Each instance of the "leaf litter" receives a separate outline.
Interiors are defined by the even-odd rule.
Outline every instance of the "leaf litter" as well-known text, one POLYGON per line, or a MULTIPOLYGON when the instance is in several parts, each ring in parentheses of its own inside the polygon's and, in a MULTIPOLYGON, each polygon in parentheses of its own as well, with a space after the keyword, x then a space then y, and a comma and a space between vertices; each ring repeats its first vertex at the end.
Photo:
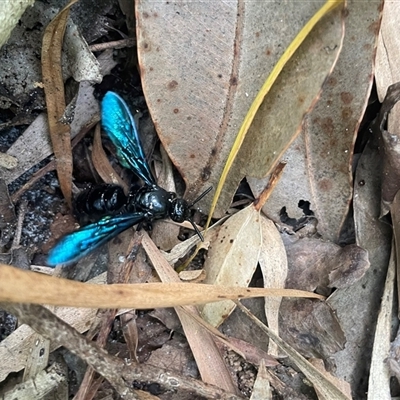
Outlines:
MULTIPOLYGON (((381 5, 380 1, 348 2, 345 12, 339 7, 321 20, 282 72, 257 114, 231 173, 215 215, 223 216, 240 180, 245 176, 256 198, 266 182, 249 177, 264 176, 282 158, 288 165, 261 213, 256 202, 238 211, 208 233, 203 251, 197 256, 201 282, 188 294, 206 304, 202 313, 218 304, 224 307, 207 320, 220 327, 221 333, 201 319, 195 307, 188 310, 185 292, 164 282, 153 298, 160 296, 160 305, 175 305, 180 321, 168 335, 157 333, 147 341, 160 340, 157 349, 148 346, 142 357, 158 363, 157 369, 141 363, 121 373, 122 363, 109 354, 125 354, 135 361, 141 334, 135 318, 130 318, 127 307, 141 307, 117 294, 120 282, 180 281, 147 236, 125 234, 109 246, 110 258, 107 280, 103 274, 99 293, 79 289, 88 296, 80 305, 116 308, 111 312, 97 315, 94 309, 67 309, 64 318, 82 333, 91 326, 88 337, 98 334, 102 346, 106 345, 109 355, 71 330, 41 308, 3 305, 39 331, 43 350, 50 342, 50 352, 60 345, 57 331, 67 330, 70 340, 62 343, 108 380, 120 396, 142 396, 125 385, 124 380, 137 381, 137 388, 159 394, 173 388, 156 373, 174 371, 182 388, 207 398, 225 398, 282 396, 297 394, 299 398, 364 398, 366 393, 390 393, 390 374, 396 375, 396 342, 393 342, 389 360, 389 326, 393 288, 392 274, 384 287, 391 246, 389 211, 396 229, 397 187, 394 183, 397 171, 396 114, 390 111, 397 101, 396 96, 384 98, 387 88, 397 80, 383 68, 394 61, 396 50, 376 52, 389 58, 376 71, 377 89, 383 102, 381 114, 365 135, 370 142, 363 148, 355 141, 371 90, 374 52, 379 28, 381 5), (226 287, 239 285, 250 294, 257 291, 247 285, 263 287, 265 299, 247 300, 254 314, 268 324, 269 329, 226 303, 209 303, 200 286, 210 281, 220 284, 220 297, 226 287), (111 346, 104 338, 118 333, 111 323, 120 312, 126 345, 111 346), (305 375, 316 390, 303 397, 307 389, 295 379, 281 381, 276 374, 283 365, 289 377, 305 375), (298 289, 329 297, 327 302, 301 298, 298 289), (78 350, 78 344, 98 355, 91 359, 78 350), (210 390, 198 380, 185 379, 186 374, 217 386, 210 390), (357 164, 351 164, 355 154, 361 154, 357 164), (146 257, 151 259, 157 273, 150 268, 146 257), (108 360, 108 368, 101 365, 102 356, 108 360), (344 224, 354 218, 354 228, 344 224), (269 358, 265 372, 262 359, 269 358), (389 297, 380 305, 383 292, 389 297), (164 362, 173 353, 174 362, 164 362), (192 353, 198 369, 189 368, 193 364, 192 353), (253 389, 258 364, 259 376, 253 389), (135 261, 124 258, 129 252, 135 261), (372 336, 377 319, 377 335, 372 336), (143 383, 153 379, 154 386, 143 383), (266 379, 273 391, 267 389, 266 379)), ((270 2, 268 14, 261 11, 262 4, 226 4, 216 12, 204 11, 202 2, 180 5, 138 1, 136 7, 139 61, 144 92, 159 138, 184 180, 179 180, 170 167, 165 175, 174 189, 192 198, 212 181, 215 188, 238 129, 267 76, 296 35, 323 3, 300 7, 297 3, 284 8, 270 2), (190 25, 194 31, 181 29, 190 25), (210 23, 207 14, 216 20, 210 23)), ((92 86, 100 70, 105 81, 116 64, 109 50, 95 59, 86 46, 78 46, 91 62, 91 71, 75 90, 60 97, 60 112, 54 121, 72 116, 71 137, 98 120, 98 104, 92 86), (63 112, 67 103, 76 114, 63 112)), ((34 122, 14 145, 4 150, 19 163, 2 172, 2 179, 9 184, 52 153, 45 115, 27 116, 34 122)), ((0 343, 0 350, 9 361, 0 370, 3 381, 10 372, 43 370, 39 360, 29 356, 35 338, 24 325, 0 343), (9 357, 10 348, 17 355, 23 347, 25 356, 9 357)), ((94 169, 106 181, 120 176, 119 169, 112 168, 97 136, 94 169)), ((16 289, 26 278, 6 279, 8 269, 1 265, 4 288, 2 300, 22 301, 16 289)), ((81 260, 77 275, 87 279, 104 255, 81 260)), ((169 254, 174 265, 189 254, 197 239, 188 240, 169 254)), ((78 393, 86 397, 93 387, 102 387, 89 370, 78 393)), ((168 239, 168 224, 164 222, 158 225, 161 248, 169 251, 175 240, 168 239)), ((51 290, 43 289, 24 301, 51 304, 51 290)), ((21 93, 1 91, 14 112, 20 103, 21 93)), ((392 35, 389 22, 385 22, 380 40, 388 48, 392 35)), ((152 157, 157 170, 168 164, 156 149, 152 157)), ((61 296, 56 285, 53 298, 69 304, 75 296, 61 296)), ((93 29, 94 36, 108 32, 104 27, 93 29)), ((29 283, 22 292, 25 296, 34 293, 29 283)), ((8 119, 5 126, 17 125, 21 119, 8 119)), ((204 212, 212 199, 205 199, 201 205, 204 212)), ((125 36, 118 28, 111 39, 125 36)), ((68 270, 56 270, 56 275, 67 276, 68 270)), ((22 95, 33 93, 32 85, 22 95)), ((35 270, 48 273, 44 267, 35 270)), ((387 14, 396 15, 396 8, 387 14)))

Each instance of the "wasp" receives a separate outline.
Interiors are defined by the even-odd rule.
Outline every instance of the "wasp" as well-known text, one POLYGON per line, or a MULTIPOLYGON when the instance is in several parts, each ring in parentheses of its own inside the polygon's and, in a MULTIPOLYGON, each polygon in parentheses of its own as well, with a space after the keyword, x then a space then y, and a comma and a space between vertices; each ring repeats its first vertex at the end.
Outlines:
POLYGON ((81 193, 74 204, 77 211, 98 220, 62 237, 49 253, 47 260, 47 265, 69 264, 77 261, 111 240, 122 232, 137 224, 150 227, 153 221, 168 218, 179 223, 189 221, 200 238, 204 239, 191 217, 191 209, 199 201, 213 188, 210 187, 191 203, 178 197, 176 193, 167 191, 157 184, 145 156, 140 140, 134 119, 125 101, 116 93, 109 91, 105 95, 101 103, 101 116, 103 129, 115 147, 118 160, 122 166, 131 170, 143 181, 144 186, 132 185, 127 196, 119 185, 102 184, 81 193))

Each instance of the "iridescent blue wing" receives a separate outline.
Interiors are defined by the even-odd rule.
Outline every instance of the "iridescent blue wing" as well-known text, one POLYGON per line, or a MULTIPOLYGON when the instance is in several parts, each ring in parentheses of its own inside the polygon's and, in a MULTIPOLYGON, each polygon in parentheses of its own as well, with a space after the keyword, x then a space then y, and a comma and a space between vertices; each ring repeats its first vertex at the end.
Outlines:
POLYGON ((109 91, 105 95, 102 101, 101 107, 102 119, 102 125, 105 131, 115 146, 119 160, 124 167, 130 169, 143 180, 146 184, 151 185, 156 183, 146 159, 141 144, 134 120, 130 112, 128 107, 122 98, 113 92, 109 91))
POLYGON ((130 213, 117 216, 105 216, 97 222, 83 227, 74 232, 68 234, 61 239, 50 252, 46 263, 50 266, 55 266, 59 264, 69 264, 77 261, 85 256, 100 246, 106 243, 125 230, 144 220, 144 213, 130 213))

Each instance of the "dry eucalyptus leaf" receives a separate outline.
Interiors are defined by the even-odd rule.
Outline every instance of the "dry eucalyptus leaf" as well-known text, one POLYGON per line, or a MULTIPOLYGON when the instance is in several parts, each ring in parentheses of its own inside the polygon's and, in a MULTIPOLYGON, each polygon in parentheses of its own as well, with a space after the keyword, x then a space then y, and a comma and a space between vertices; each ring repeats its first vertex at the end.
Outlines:
POLYGON ((400 19, 400 3, 396 1, 387 1, 384 5, 382 16, 381 28, 380 29, 377 49, 375 75, 377 90, 380 102, 382 102, 386 94, 388 87, 394 83, 400 81, 400 65, 398 61, 398 55, 400 51, 400 38, 398 34, 398 22, 400 19))
POLYGON ((391 399, 391 373, 389 365, 387 361, 390 354, 391 347, 392 325, 394 314, 396 274, 397 265, 396 264, 397 254, 399 254, 399 228, 398 224, 400 219, 399 213, 400 199, 395 199, 392 209, 392 215, 396 213, 395 235, 395 245, 392 249, 385 285, 384 292, 382 299, 381 306, 376 326, 375 337, 373 348, 368 388, 368 399, 391 399))
POLYGON ((270 386, 265 366, 265 363, 262 359, 258 372, 256 380, 254 384, 253 391, 250 400, 272 400, 272 390, 270 386))
MULTIPOLYGON (((177 3, 142 0, 136 2, 139 59, 142 77, 143 89, 160 138, 170 157, 181 173, 187 186, 187 196, 194 197, 211 185, 215 188, 236 135, 250 106, 275 64, 299 31, 324 2, 290 2, 282 3, 277 1, 261 2, 257 1, 243 2, 191 2, 177 3)), ((234 185, 226 188, 226 198, 230 200, 239 181, 235 181, 234 185)), ((208 209, 213 196, 207 196, 199 205, 204 209, 208 209)))
MULTIPOLYGON (((234 384, 227 368, 217 347, 214 339, 210 332, 204 329, 199 329, 199 325, 191 315, 195 316, 199 316, 199 312, 197 308, 192 306, 186 306, 184 310, 177 306, 175 310, 178 316, 195 359, 201 376, 204 382, 217 385, 227 391, 233 393, 237 390, 234 384)), ((159 250, 146 233, 144 233, 142 243, 144 248, 159 276, 162 282, 180 282, 179 278, 176 272, 162 256, 159 250)), ((180 291, 178 289, 173 296, 176 297, 176 293, 180 291)), ((203 285, 199 285, 200 290, 203 285)), ((180 298, 183 292, 180 292, 180 298)), ((191 284, 183 284, 185 286, 191 284)))
POLYGON ((62 74, 61 56, 63 40, 70 8, 77 0, 70 0, 66 7, 59 12, 55 17, 47 26, 44 33, 43 38, 41 61, 42 65, 42 76, 46 102, 48 123, 52 147, 56 160, 57 173, 62 193, 68 205, 72 208, 72 151, 70 137, 70 126, 61 122, 66 106, 65 101, 64 84, 62 74))
MULTIPOLYGON (((115 308, 133 307, 141 309, 199 304, 218 301, 222 298, 235 300, 239 298, 262 297, 267 295, 324 299, 321 295, 297 290, 290 290, 238 287, 232 287, 187 283, 181 283, 176 272, 174 279, 171 283, 152 283, 131 285, 127 284, 117 284, 104 286, 88 284, 60 278, 56 279, 40 274, 29 271, 25 271, 0 263, 0 301, 9 302, 40 304, 63 305, 78 307, 115 308), (177 291, 180 295, 176 296, 177 291)), ((160 264, 161 256, 156 246, 152 244, 152 251, 149 256, 154 264, 160 264)), ((157 265, 157 273, 165 278, 165 270, 172 269, 164 259, 162 266, 157 265)), ((149 246, 146 250, 148 255, 149 246)))
POLYGON ((375 53, 375 44, 379 28, 381 0, 360 1, 348 1, 345 22, 345 34, 342 49, 337 62, 332 73, 325 82, 318 102, 305 119, 301 133, 283 156, 283 160, 287 162, 283 175, 271 197, 262 210, 274 221, 280 221, 280 210, 285 206, 289 215, 294 218, 299 218, 298 202, 301 200, 310 202, 310 207, 318 220, 318 231, 324 239, 337 242, 342 225, 347 215, 352 195, 352 172, 351 167, 355 137, 365 110, 373 81, 373 64, 375 53))
POLYGON ((338 289, 327 301, 334 310, 345 333, 347 341, 345 349, 334 355, 334 359, 337 366, 337 376, 349 382, 356 398, 364 397, 368 390, 365 378, 368 374, 375 328, 390 253, 392 229, 387 223, 379 219, 380 210, 381 176, 382 156, 379 152, 379 144, 376 133, 374 133, 359 160, 355 176, 354 197, 353 201, 356 238, 356 243, 367 251, 371 267, 359 281, 349 287, 338 289))
POLYGON ((100 128, 100 124, 97 124, 95 130, 93 142, 92 156, 93 166, 95 167, 96 171, 104 182, 106 183, 118 185, 124 188, 125 193, 129 192, 129 187, 122 179, 114 169, 111 164, 102 146, 100 128))
MULTIPOLYGON (((391 85, 400 81, 400 65, 399 61, 400 45, 400 39, 398 33, 398 22, 400 19, 400 3, 396 1, 387 1, 384 5, 381 27, 378 42, 376 61, 375 77, 378 96, 380 101, 383 102, 387 93, 391 85)), ((398 140, 400 133, 400 104, 395 104, 390 112, 387 123, 387 133, 385 130, 383 135, 391 137, 386 137, 387 144, 391 142, 393 148, 398 140)), ((397 183, 398 180, 397 165, 393 165, 395 172, 389 169, 385 170, 391 174, 388 176, 384 175, 385 186, 393 186, 392 190, 387 193, 384 187, 383 195, 382 214, 388 213, 388 206, 399 187, 397 183), (391 176, 394 172, 395 176, 391 176)), ((395 161, 392 157, 391 164, 395 161)), ((385 158, 385 164, 389 161, 385 158)))
MULTIPOLYGON (((347 395, 350 400, 352 397, 350 385, 346 382, 337 378, 328 372, 322 360, 320 359, 309 359, 310 363, 326 376, 325 377, 341 390, 341 391, 347 395)), ((317 395, 319 394, 318 389, 316 389, 317 393, 317 395)), ((318 397, 322 399, 326 397, 318 397)))
POLYGON ((300 352, 303 356, 321 358, 332 367, 332 363, 331 356, 337 352, 343 349, 346 342, 346 338, 334 313, 326 303, 320 302, 316 302, 306 299, 283 299, 280 311, 280 335, 283 340, 300 352))
MULTIPOLYGON (((270 172, 275 163, 282 155, 295 138, 299 134, 304 116, 315 105, 323 84, 335 64, 340 50, 343 37, 342 10, 338 7, 319 22, 285 67, 259 109, 228 178, 228 184, 236 175, 240 178, 244 176, 250 177, 263 178, 270 172)), ((265 185, 265 180, 250 179, 249 183, 255 195, 259 194, 265 185)), ((296 199, 301 181, 298 177, 291 189, 292 199, 296 199)), ((288 172, 284 171, 282 179, 287 179, 288 172)), ((264 210, 269 210, 269 207, 265 206, 264 210)))
POLYGON ((258 320, 243 306, 239 303, 240 309, 256 322, 264 331, 278 346, 286 355, 288 355, 293 362, 319 392, 321 399, 332 400, 332 399, 343 400, 351 400, 340 388, 317 369, 292 347, 278 336, 275 332, 264 325, 258 320))
POLYGON ((269 367, 279 366, 279 363, 275 358, 268 353, 257 347, 252 343, 247 342, 243 340, 233 337, 229 337, 229 343, 234 345, 235 349, 238 349, 245 359, 246 361, 259 366, 263 363, 269 367))
MULTIPOLYGON (((260 223, 262 234, 262 241, 259 259, 259 263, 263 277, 264 287, 273 288, 284 288, 288 270, 286 251, 280 235, 274 223, 264 216, 260 215, 260 223)), ((269 327, 279 334, 279 310, 282 298, 265 297, 265 312, 269 327)), ((269 354, 278 355, 276 345, 272 342, 269 343, 269 354)))
MULTIPOLYGON (((260 223, 260 213, 255 209, 253 203, 232 216, 221 226, 217 228, 212 238, 208 237, 211 243, 204 267, 207 275, 204 283, 225 286, 248 286, 250 282, 258 263, 262 241, 262 233, 260 223)), ((215 326, 219 326, 235 307, 234 303, 230 301, 222 301, 224 302, 206 304, 202 309, 202 315, 206 321, 215 326)))
POLYGON ((290 238, 286 237, 285 243, 288 260, 288 277, 286 283, 286 287, 314 291, 317 287, 325 293, 329 292, 326 288, 335 287, 345 287, 349 286, 361 278, 365 272, 369 267, 368 255, 366 251, 356 245, 350 245, 341 247, 333 243, 317 239, 305 238, 294 241, 290 238))
POLYGON ((375 121, 374 128, 380 131, 382 136, 383 152, 382 194, 381 215, 386 215, 389 211, 389 207, 394 197, 400 188, 399 182, 400 178, 400 133, 397 127, 400 116, 398 113, 392 114, 394 108, 400 99, 400 81, 390 86, 389 86, 380 111, 379 116, 375 121), (394 132, 390 131, 390 125, 395 125, 394 132), (386 123, 388 123, 388 127, 386 130, 386 123))

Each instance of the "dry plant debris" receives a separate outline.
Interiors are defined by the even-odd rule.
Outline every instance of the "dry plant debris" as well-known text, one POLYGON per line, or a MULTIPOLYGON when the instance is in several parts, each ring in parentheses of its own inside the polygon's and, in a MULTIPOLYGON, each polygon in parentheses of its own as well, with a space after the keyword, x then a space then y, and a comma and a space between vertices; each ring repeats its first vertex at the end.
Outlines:
MULTIPOLYGON (((399 396, 399 333, 393 341, 392 320, 398 324, 396 273, 399 256, 399 108, 400 91, 399 46, 400 7, 398 2, 367 1, 263 2, 167 2, 114 0, 41 0, 21 2, 13 15, 5 8, 0 13, 5 29, 0 32, 0 244, 0 395, 42 399, 49 393, 62 399, 194 399, 379 399, 399 396), (75 196, 89 184, 104 182, 129 189, 135 179, 119 163, 109 142, 101 135, 99 99, 110 89, 125 98, 135 116, 145 153, 160 186, 190 200, 212 185, 214 193, 233 147, 236 152, 212 217, 214 223, 204 234, 204 243, 190 233, 190 224, 179 226, 166 221, 156 222, 152 233, 126 231, 101 249, 67 268, 46 268, 45 256, 58 238, 78 227, 73 212, 75 196), (294 42, 297 48, 258 107, 253 106, 269 76, 294 42), (235 137, 246 121, 252 122, 239 147, 235 137), (298 34, 317 15, 321 15, 301 41, 298 34), (189 265, 180 276, 174 268, 189 265)), ((203 198, 193 219, 201 228, 213 200, 211 195, 203 198)))

